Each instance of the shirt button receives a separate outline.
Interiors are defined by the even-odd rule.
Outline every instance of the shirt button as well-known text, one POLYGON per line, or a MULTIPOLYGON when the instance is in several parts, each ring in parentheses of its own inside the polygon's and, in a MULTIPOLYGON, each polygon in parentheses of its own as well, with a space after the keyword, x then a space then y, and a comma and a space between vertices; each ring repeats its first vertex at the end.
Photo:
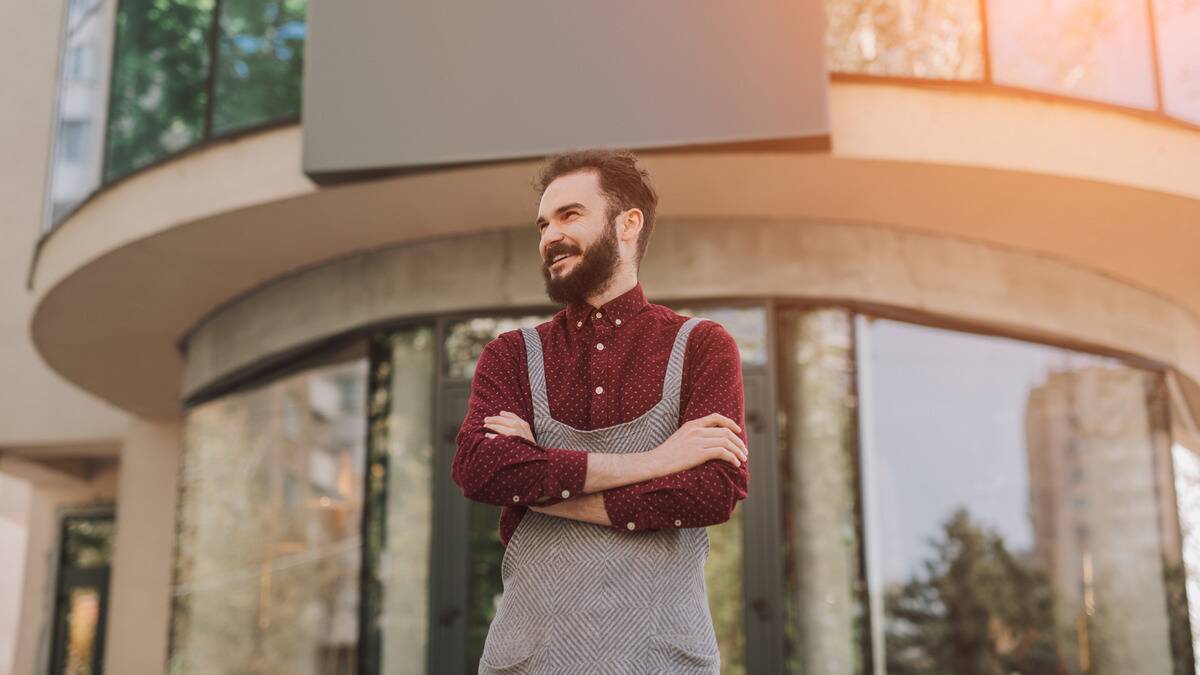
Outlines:
POLYGON ((569 498, 570 496, 570 491, 568 490, 563 490, 561 494, 564 499, 569 498))
POLYGON ((680 525, 681 527, 682 522, 680 519, 676 519, 674 522, 675 526, 679 527, 680 525))
POLYGON ((614 323, 619 326, 622 322, 622 320, 618 318, 619 319, 615 319, 614 323))
POLYGON ((636 529, 635 528, 635 523, 631 521, 627 523, 627 529, 632 530, 636 529))
POLYGON ((583 323, 582 321, 577 321, 577 327, 581 327, 583 323))
POLYGON ((597 343, 596 347, 598 350, 602 350, 605 348, 604 347, 603 343, 597 343))
POLYGON ((602 386, 597 386, 595 389, 595 393, 598 394, 603 394, 604 390, 602 386))
POLYGON ((602 317, 602 313, 601 312, 597 312, 595 316, 596 318, 600 318, 602 317))
POLYGON ((519 499, 519 495, 513 495, 512 500, 514 502, 519 502, 520 498, 519 499))

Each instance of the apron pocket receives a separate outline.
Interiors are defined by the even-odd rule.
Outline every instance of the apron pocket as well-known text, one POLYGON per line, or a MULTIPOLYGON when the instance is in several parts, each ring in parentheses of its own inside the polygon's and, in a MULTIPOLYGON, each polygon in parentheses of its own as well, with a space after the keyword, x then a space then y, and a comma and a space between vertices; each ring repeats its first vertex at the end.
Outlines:
POLYGON ((499 650, 490 653, 485 647, 485 652, 480 661, 480 673, 494 673, 498 675, 517 675, 530 672, 541 663, 545 649, 545 645, 530 648, 529 643, 506 645, 499 650))
POLYGON ((719 668, 720 662, 719 649, 715 643, 692 635, 661 634, 652 637, 652 641, 655 651, 666 658, 668 663, 674 665, 692 667, 708 667, 719 668))

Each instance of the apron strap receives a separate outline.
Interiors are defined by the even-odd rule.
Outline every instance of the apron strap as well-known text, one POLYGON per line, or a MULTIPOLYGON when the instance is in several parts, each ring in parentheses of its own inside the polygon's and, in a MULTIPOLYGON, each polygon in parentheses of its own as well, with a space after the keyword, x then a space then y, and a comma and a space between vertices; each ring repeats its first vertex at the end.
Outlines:
MULTIPOLYGON (((521 327, 521 332, 526 346, 528 379, 531 391, 535 418, 550 419, 550 412, 546 387, 544 360, 540 336, 535 328, 527 327, 521 327)), ((535 421, 530 421, 532 427, 535 421)))
POLYGON ((706 319, 699 317, 692 317, 680 326, 676 335, 663 383, 662 398, 667 399, 672 398, 677 401, 681 399, 682 378, 685 352, 689 335, 695 326, 706 319))

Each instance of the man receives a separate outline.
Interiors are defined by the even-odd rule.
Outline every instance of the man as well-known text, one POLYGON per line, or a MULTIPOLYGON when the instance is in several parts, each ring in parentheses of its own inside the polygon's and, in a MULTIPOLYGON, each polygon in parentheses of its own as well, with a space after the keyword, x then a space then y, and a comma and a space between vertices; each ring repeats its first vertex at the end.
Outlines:
POLYGON ((591 149, 554 156, 539 178, 539 249, 548 297, 566 307, 540 326, 506 332, 485 346, 476 367, 467 415, 458 434, 452 476, 467 498, 500 506, 503 593, 485 643, 479 673, 716 673, 721 665, 702 575, 709 544, 705 527, 729 520, 737 501, 747 497, 749 477, 740 358, 734 338, 717 322, 688 318, 646 300, 637 273, 653 227, 657 197, 648 176, 628 153, 591 149))

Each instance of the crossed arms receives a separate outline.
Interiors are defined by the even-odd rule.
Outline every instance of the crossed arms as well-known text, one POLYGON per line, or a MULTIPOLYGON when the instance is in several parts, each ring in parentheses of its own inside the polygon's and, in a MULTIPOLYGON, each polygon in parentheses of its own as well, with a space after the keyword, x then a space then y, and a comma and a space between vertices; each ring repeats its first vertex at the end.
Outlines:
POLYGON ((721 325, 707 322, 708 330, 694 329, 688 348, 681 426, 665 443, 645 453, 617 454, 538 445, 530 429, 529 394, 516 391, 521 381, 523 341, 516 331, 489 342, 477 364, 467 416, 457 436, 457 450, 452 467, 452 477, 469 499, 497 505, 524 506, 544 513, 621 529, 642 531, 671 527, 703 527, 729 520, 737 501, 746 497, 749 477, 740 361, 732 337, 721 325))

